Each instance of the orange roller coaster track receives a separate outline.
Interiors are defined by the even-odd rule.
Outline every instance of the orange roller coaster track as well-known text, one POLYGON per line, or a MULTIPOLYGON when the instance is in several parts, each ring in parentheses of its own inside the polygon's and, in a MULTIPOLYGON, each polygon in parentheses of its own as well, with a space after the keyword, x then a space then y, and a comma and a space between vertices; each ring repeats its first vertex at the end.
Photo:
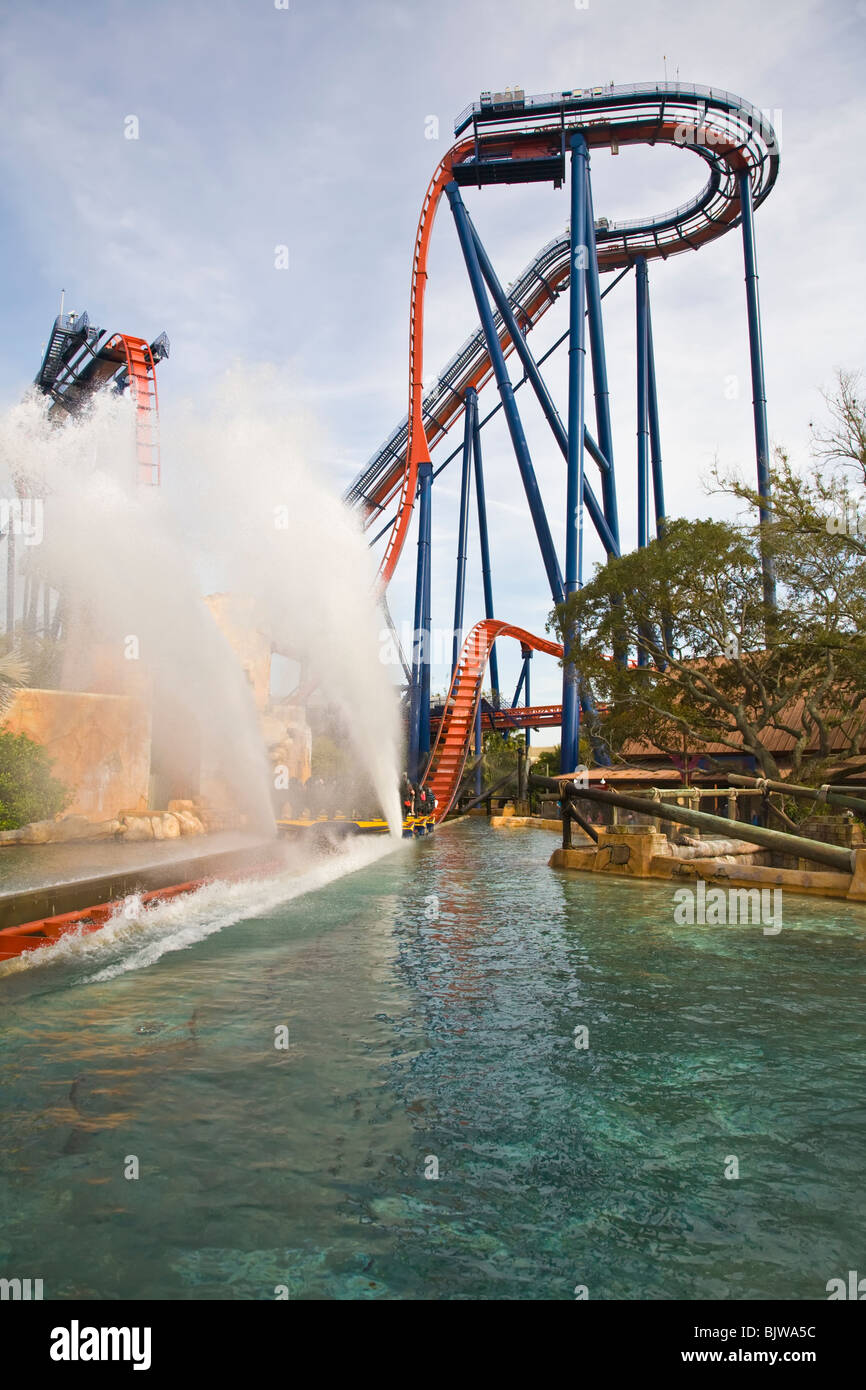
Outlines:
MULTIPOLYGON (((454 179, 461 183, 496 181, 514 182, 537 177, 558 179, 556 163, 568 132, 581 129, 589 148, 647 144, 686 149, 702 158, 711 170, 709 182, 696 197, 667 214, 597 228, 598 270, 614 270, 632 265, 637 257, 665 258, 715 239, 740 222, 737 174, 749 175, 756 207, 767 196, 777 176, 779 159, 774 133, 759 111, 735 95, 718 89, 662 83, 559 94, 530 100, 503 128, 474 125, 473 137, 458 139, 438 166, 425 193, 416 235, 411 278, 409 324, 409 401, 406 448, 397 512, 379 568, 379 584, 386 589, 396 569, 410 525, 420 464, 430 460, 423 406, 423 334, 428 250, 437 207, 447 184, 454 179)), ((395 490, 393 471, 364 494, 368 520, 395 490)), ((463 134, 475 107, 457 121, 456 133, 463 134)))
POLYGON ((170 343, 164 332, 151 343, 130 334, 116 333, 109 337, 103 329, 91 324, 87 313, 62 313, 55 319, 35 384, 40 391, 51 398, 50 416, 58 420, 78 415, 98 392, 111 388, 117 392, 130 388, 135 407, 137 480, 141 485, 158 486, 161 480, 156 364, 169 357, 170 343))
POLYGON ((125 356, 130 389, 135 402, 136 418, 136 452, 139 483, 159 486, 161 476, 158 425, 158 398, 154 357, 150 346, 145 340, 125 334, 117 334, 111 340, 107 348, 122 351, 125 356))
MULTIPOLYGON (((409 307, 408 412, 346 492, 346 501, 362 507, 366 524, 379 523, 393 500, 397 510, 370 542, 386 539, 377 578, 383 595, 399 564, 418 497, 420 517, 415 592, 414 655, 410 686, 408 756, 410 777, 418 779, 431 735, 430 691, 431 499, 432 481, 461 450, 457 449, 434 471, 429 451, 465 412, 460 520, 453 631, 463 628, 471 474, 474 469, 487 622, 472 635, 486 650, 454 650, 454 679, 425 776, 431 778, 444 815, 451 806, 460 780, 488 653, 497 706, 500 686, 489 639, 493 608, 488 526, 479 438, 481 425, 502 408, 554 604, 583 586, 583 516, 589 515, 608 558, 621 555, 601 299, 634 269, 638 424, 636 458, 638 547, 662 533, 666 518, 659 409, 649 303, 648 262, 699 248, 738 226, 742 227, 757 469, 762 522, 771 515, 766 407, 753 215, 774 186, 781 163, 776 135, 764 112, 725 89, 667 82, 566 89, 527 97, 522 87, 484 93, 454 123, 455 142, 436 169, 423 198, 412 259, 409 307), (498 184, 552 183, 559 188, 569 179, 570 219, 566 233, 544 247, 507 290, 498 279, 461 196, 461 189, 498 184), (677 148, 705 165, 710 177, 691 198, 669 211, 619 222, 594 216, 589 153, 639 145, 677 148), (425 397, 422 384, 428 257, 435 215, 444 193, 450 205, 480 323, 425 397), (557 552, 514 393, 528 381, 568 469, 564 564, 557 552), (569 284, 569 328, 538 362, 533 359, 525 335, 569 284), (564 340, 569 339, 568 420, 567 429, 538 367, 564 340), (477 392, 493 376, 500 403, 479 422, 477 392), (597 441, 586 425, 587 363, 591 359, 597 441), (587 454, 601 470, 601 500, 584 474, 587 454), (524 372, 516 385, 510 379, 505 358, 513 347, 524 372), (600 273, 618 271, 612 285, 601 291, 600 273)), ((581 706, 592 713, 593 692, 569 677, 563 679, 563 770, 576 759, 581 706)), ((769 559, 762 568, 765 602, 774 607, 776 582, 769 559)), ((529 650, 555 649, 526 634, 529 650)), ((593 740, 597 758, 607 757, 601 741, 593 740)))
POLYGON ((435 815, 438 822, 448 814, 456 798, 466 761, 484 677, 493 643, 498 637, 512 637, 528 648, 561 658, 563 650, 560 644, 535 636, 521 628, 496 619, 480 621, 468 634, 446 698, 444 711, 423 780, 429 785, 437 803, 435 815))

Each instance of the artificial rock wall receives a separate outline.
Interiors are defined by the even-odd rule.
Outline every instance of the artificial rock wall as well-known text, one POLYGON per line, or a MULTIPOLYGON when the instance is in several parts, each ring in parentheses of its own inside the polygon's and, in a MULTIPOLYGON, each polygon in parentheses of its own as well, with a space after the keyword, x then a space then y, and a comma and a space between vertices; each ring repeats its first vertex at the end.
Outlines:
POLYGON ((53 764, 52 773, 73 792, 73 799, 64 814, 76 814, 99 822, 116 816, 121 811, 147 807, 150 770, 151 719, 146 705, 134 697, 53 690, 19 689, 3 727, 14 734, 24 734, 43 747, 53 764))

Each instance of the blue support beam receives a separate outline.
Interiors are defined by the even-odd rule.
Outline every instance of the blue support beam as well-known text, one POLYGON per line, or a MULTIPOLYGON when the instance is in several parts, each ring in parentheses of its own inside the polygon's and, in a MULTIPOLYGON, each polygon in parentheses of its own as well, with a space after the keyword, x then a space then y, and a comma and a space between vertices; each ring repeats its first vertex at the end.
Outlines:
POLYGON ((518 705, 526 677, 526 669, 525 652, 522 652, 524 659, 522 663, 519 677, 512 701, 512 708, 518 705))
MULTIPOLYGON (((602 470, 608 469, 609 465, 589 432, 585 430, 585 443, 587 450, 602 470)), ((538 359, 537 365, 539 369, 568 338, 567 329, 538 359)), ((434 469, 434 481, 462 452, 462 442, 434 469)), ((600 295, 602 300, 630 273, 633 267, 629 265, 616 276, 600 295)), ((392 516, 371 538, 368 544, 372 547, 392 529, 396 518, 392 516)), ((502 409, 502 401, 498 401, 480 421, 481 429, 502 409)), ((527 382, 525 373, 514 385, 514 394, 527 382)))
POLYGON ((471 226, 457 183, 452 181, 444 188, 450 204, 499 392, 552 596, 555 604, 563 602, 564 592, 563 579, 520 416, 514 398, 514 394, 484 283, 471 226))
POLYGON ((656 536, 661 537, 664 533, 665 504, 659 414, 654 356, 651 309, 647 281, 647 302, 646 307, 647 341, 648 414, 649 424, 650 446, 656 536))
MULTIPOLYGON (((566 498, 565 589, 567 596, 577 592, 582 582, 585 396, 585 311, 587 268, 589 255, 586 240, 588 176, 588 151, 584 137, 578 133, 571 138, 571 263, 569 293, 569 353, 568 460, 566 498)), ((563 634, 565 657, 563 672, 561 772, 571 772, 578 766, 580 713, 578 671, 569 656, 580 636, 574 629, 563 634)))
MULTIPOLYGON (((527 708, 531 704, 530 685, 530 662, 533 655, 533 649, 521 644, 522 666, 512 702, 512 708, 518 707, 522 692, 524 697, 524 704, 527 708)), ((525 731, 525 744, 528 750, 530 743, 530 731, 527 727, 525 731)))
POLYGON ((475 755, 476 759, 475 784, 475 796, 480 798, 482 791, 482 770, 481 759, 483 746, 482 731, 482 711, 481 702, 479 698, 475 718, 475 755))
MULTIPOLYGON (((481 444, 480 426, 476 408, 473 430, 473 450, 479 535, 485 615, 488 620, 495 618, 493 598, 489 539, 481 444)), ((494 705, 498 708, 500 703, 500 688, 496 647, 495 642, 491 646, 488 663, 494 705)), ((480 712, 478 728, 480 732, 480 712)))
POLYGON ((636 351, 637 373, 637 543, 639 548, 646 547, 648 540, 648 467, 649 445, 648 396, 648 338, 647 334, 648 278, 646 257, 638 257, 636 264, 636 351))
POLYGON ((468 552, 468 529, 473 437, 477 414, 477 393, 470 387, 465 396, 464 441, 461 480, 460 511, 458 531, 456 581, 455 590, 453 652, 452 657, 452 679, 457 667, 462 644, 466 571, 468 552))
POLYGON ((426 462, 419 465, 420 514, 419 519, 424 528, 425 576, 423 592, 424 596, 422 615, 423 655, 420 670, 419 768, 419 777, 423 774, 431 749, 430 718, 431 669, 432 647, 431 610, 432 472, 432 463, 426 462))
POLYGON ((615 554, 619 554, 619 530, 614 468, 614 460, 605 346, 604 341, 600 282, 597 253, 591 183, 589 175, 589 157, 587 160, 586 241, 588 255, 586 291, 597 430, 600 450, 609 465, 602 475, 602 492, 605 519, 616 542, 615 554))
POLYGON ((525 676, 525 663, 522 662, 517 684, 511 704, 513 708, 517 706, 522 692, 525 676))
MULTIPOLYGON (((472 231, 475 247, 482 273, 523 367, 526 380, 530 383, 558 445, 566 461, 568 457, 567 433, 545 382, 517 321, 511 304, 498 278, 474 226, 468 218, 472 231)), ((612 526, 589 483, 585 480, 585 504, 608 556, 619 555, 618 522, 615 517, 612 526)), ((612 465, 600 447, 585 428, 584 441, 588 451, 602 470, 603 488, 612 480, 612 465)), ((612 495, 615 514, 615 489, 612 495)))
POLYGON ((430 714, 429 703, 430 681, 430 526, 432 463, 422 463, 419 467, 418 495, 419 499, 418 545, 417 552, 413 642, 412 683, 410 694, 409 720, 408 775, 413 784, 419 780, 430 745, 430 714))
MULTIPOLYGON (((753 402, 758 492, 760 499, 759 512, 763 536, 773 519, 770 474, 770 457, 757 268, 753 208, 749 171, 743 171, 738 176, 742 223, 753 402)), ((775 565, 768 547, 762 547, 763 594, 765 604, 770 611, 776 609, 776 586, 775 565)))

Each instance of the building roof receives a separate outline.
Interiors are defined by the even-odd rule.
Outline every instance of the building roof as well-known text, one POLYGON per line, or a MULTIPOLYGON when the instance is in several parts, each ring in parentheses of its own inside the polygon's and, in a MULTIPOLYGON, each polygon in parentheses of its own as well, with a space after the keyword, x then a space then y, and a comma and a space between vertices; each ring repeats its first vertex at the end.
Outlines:
MULTIPOLYGON (((862 739, 866 732, 866 703, 829 731, 828 741, 830 752, 843 752, 849 749, 859 733, 862 739)), ((737 730, 731 730, 729 743, 689 739, 686 751, 690 754, 735 754, 743 745, 742 736, 737 730)), ((628 740, 622 745, 621 756, 628 758, 681 756, 683 752, 682 746, 666 751, 647 740, 628 740)), ((761 734, 761 744, 770 752, 774 754, 793 752, 797 741, 796 736, 782 728, 765 728, 761 734)), ((805 701, 801 698, 779 712, 778 721, 796 730, 802 727, 805 701)), ((806 754, 816 756, 821 752, 816 734, 813 730, 804 750, 806 754)))
POLYGON ((584 778, 591 785, 618 785, 630 783, 652 785, 682 785, 682 777, 679 771, 664 769, 630 768, 611 768, 599 767, 563 775, 557 775, 553 780, 570 783, 578 775, 584 778))

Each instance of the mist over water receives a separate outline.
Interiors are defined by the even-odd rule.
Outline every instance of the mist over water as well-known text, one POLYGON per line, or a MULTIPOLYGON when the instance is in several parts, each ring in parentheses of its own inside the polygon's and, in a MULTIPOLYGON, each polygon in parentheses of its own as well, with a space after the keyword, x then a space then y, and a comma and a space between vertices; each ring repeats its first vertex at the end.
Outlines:
POLYGON ((318 891, 375 863, 396 849, 392 837, 376 836, 355 838, 313 850, 306 844, 291 842, 281 845, 280 863, 252 879, 245 877, 237 881, 214 880, 183 896, 145 903, 133 895, 119 905, 110 920, 96 932, 73 931, 53 943, 0 963, 0 991, 4 1000, 68 985, 106 982, 125 974, 154 965, 161 957, 190 949, 224 929, 270 915, 296 899, 318 891), (17 996, 9 988, 17 981, 22 988, 17 996))
POLYGON ((59 593, 66 640, 64 687, 86 690, 92 645, 113 652, 131 693, 161 692, 177 715, 177 755, 181 759, 191 717, 200 731, 202 763, 214 769, 252 829, 273 829, 272 775, 249 681, 240 660, 203 601, 205 593, 228 593, 242 600, 251 627, 270 636, 272 649, 298 661, 303 685, 339 712, 348 737, 347 763, 371 784, 394 833, 399 833, 398 763, 400 734, 396 694, 379 659, 373 566, 358 523, 328 484, 314 477, 304 457, 314 430, 294 411, 273 372, 234 370, 220 384, 213 397, 164 412, 161 423, 163 488, 136 484, 134 403, 102 392, 86 415, 57 426, 48 419, 46 398, 33 394, 0 417, 0 467, 15 480, 20 496, 44 500, 44 536, 39 544, 19 547, 19 560, 59 593))
POLYGON ((202 554, 228 556, 229 587, 252 598, 257 619, 272 636, 275 649, 302 662, 304 677, 339 715, 358 768, 367 775, 394 834, 401 824, 398 788, 401 737, 395 689, 380 658, 380 618, 374 598, 376 568, 356 515, 344 506, 331 479, 319 480, 303 458, 319 446, 313 423, 293 409, 275 370, 234 370, 226 374, 206 409, 190 408, 181 415, 169 449, 199 471, 197 481, 207 502, 193 512, 189 527, 202 554))

